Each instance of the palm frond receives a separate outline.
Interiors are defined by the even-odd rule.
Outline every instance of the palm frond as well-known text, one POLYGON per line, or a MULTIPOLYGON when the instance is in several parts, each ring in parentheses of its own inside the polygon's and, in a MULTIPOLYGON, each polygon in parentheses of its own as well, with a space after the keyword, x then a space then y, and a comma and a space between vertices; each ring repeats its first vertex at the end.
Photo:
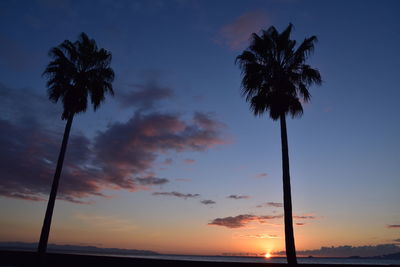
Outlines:
POLYGON ((47 90, 49 99, 54 102, 62 101, 64 109, 61 119, 67 119, 70 115, 86 111, 87 107, 88 97, 89 97, 95 111, 105 99, 106 94, 114 95, 114 91, 112 85, 115 75, 110 66, 112 57, 110 53, 104 49, 98 49, 97 45, 94 39, 90 39, 85 33, 81 33, 77 41, 73 42, 66 40, 58 46, 51 49, 49 54, 53 59, 47 66, 43 74, 47 79, 47 90))
POLYGON ((290 115, 294 118, 297 117, 301 117, 303 114, 303 108, 301 104, 301 103, 298 98, 293 98, 290 100, 290 104, 288 106, 290 115))
POLYGON ((305 38, 304 40, 299 46, 294 53, 290 63, 293 67, 300 64, 303 64, 307 58, 311 55, 314 50, 314 46, 317 41, 318 41, 316 36, 312 36, 308 38, 305 38))
POLYGON ((319 71, 316 69, 315 69, 308 65, 304 64, 301 67, 301 71, 300 73, 302 81, 303 82, 308 85, 317 84, 315 85, 320 85, 322 82, 321 76, 319 71))
POLYGON ((304 83, 300 82, 298 86, 298 92, 301 97, 305 103, 309 102, 311 98, 311 94, 309 92, 304 83))

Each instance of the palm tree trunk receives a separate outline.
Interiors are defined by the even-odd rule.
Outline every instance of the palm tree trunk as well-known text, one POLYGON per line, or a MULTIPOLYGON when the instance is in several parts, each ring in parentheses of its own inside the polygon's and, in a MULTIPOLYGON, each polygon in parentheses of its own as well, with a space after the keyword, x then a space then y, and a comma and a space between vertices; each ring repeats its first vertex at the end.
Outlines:
POLYGON ((58 159, 57 165, 54 177, 47 207, 44 222, 42 228, 40 239, 38 247, 38 252, 41 259, 46 252, 51 223, 58 187, 64 159, 71 127, 74 115, 72 114, 68 119, 66 124, 62 142, 62 144, 58 159))
POLYGON ((291 190, 290 181, 289 162, 288 145, 286 124, 285 113, 280 116, 281 133, 282 151, 282 158, 283 180, 283 188, 284 210, 285 239, 286 253, 288 264, 297 264, 295 245, 294 237, 293 224, 292 211, 291 190))

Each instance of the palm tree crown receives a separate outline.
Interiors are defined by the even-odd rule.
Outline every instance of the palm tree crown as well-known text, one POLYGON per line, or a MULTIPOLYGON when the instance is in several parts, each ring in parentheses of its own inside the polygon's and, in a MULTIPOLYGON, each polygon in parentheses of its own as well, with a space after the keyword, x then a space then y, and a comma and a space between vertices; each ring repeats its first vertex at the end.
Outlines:
POLYGON ((66 40, 58 46, 51 49, 49 54, 53 59, 42 74, 48 77, 47 86, 49 99, 55 102, 62 100, 64 109, 62 119, 68 119, 69 116, 86 111, 87 107, 88 95, 95 110, 99 107, 100 103, 104 101, 106 93, 114 94, 112 83, 114 79, 114 71, 110 68, 111 58, 111 53, 104 49, 98 49, 95 40, 89 38, 85 33, 81 33, 77 41, 73 42, 66 40))
POLYGON ((242 83, 242 94, 250 104, 251 109, 255 115, 261 115, 265 112, 269 112, 270 117, 275 121, 282 115, 291 114, 293 117, 302 115, 303 110, 300 98, 305 102, 309 101, 311 96, 307 88, 313 84, 321 84, 321 77, 319 71, 304 63, 314 48, 314 44, 317 40, 316 35, 306 39, 295 50, 296 40, 290 40, 290 34, 294 25, 290 24, 281 34, 272 25, 267 31, 263 30, 260 35, 253 33, 249 47, 236 58, 236 63, 238 63, 242 71, 243 76, 242 83))

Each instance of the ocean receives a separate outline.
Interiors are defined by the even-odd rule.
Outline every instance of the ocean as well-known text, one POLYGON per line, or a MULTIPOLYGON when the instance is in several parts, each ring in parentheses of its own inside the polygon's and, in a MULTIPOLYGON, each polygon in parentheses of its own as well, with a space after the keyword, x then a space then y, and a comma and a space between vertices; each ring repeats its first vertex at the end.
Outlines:
MULTIPOLYGON (((286 258, 282 257, 274 257, 269 259, 261 257, 254 257, 232 256, 210 256, 188 255, 170 255, 166 254, 154 255, 125 255, 105 254, 89 254, 92 255, 113 256, 118 257, 140 258, 157 259, 173 260, 192 261, 200 261, 223 262, 232 262, 255 263, 286 263, 286 258)), ((358 258, 321 258, 315 257, 311 258, 305 257, 298 257, 298 263, 307 264, 352 264, 375 265, 400 265, 400 259, 380 259, 358 258)))

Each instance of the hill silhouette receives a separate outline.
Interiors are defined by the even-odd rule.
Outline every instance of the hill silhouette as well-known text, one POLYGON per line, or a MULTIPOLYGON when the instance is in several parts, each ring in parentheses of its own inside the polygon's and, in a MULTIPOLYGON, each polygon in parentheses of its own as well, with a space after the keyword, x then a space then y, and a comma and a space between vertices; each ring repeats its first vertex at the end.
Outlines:
MULTIPOLYGON (((145 250, 128 249, 112 248, 102 248, 93 246, 66 245, 52 244, 48 244, 48 252, 58 252, 62 253, 69 252, 89 253, 104 254, 130 255, 159 255, 159 253, 153 251, 145 250)), ((35 251, 37 248, 38 243, 12 242, 0 242, 0 250, 14 250, 35 251)))

